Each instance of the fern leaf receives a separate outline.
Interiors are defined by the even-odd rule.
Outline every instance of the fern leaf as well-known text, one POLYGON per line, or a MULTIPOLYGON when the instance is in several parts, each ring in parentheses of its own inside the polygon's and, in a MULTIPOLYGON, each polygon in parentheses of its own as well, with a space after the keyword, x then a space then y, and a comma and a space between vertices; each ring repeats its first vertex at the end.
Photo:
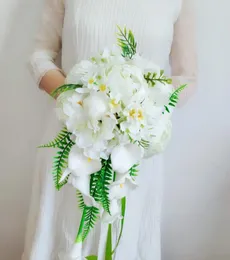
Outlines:
POLYGON ((75 90, 77 88, 82 88, 82 85, 74 84, 67 84, 63 85, 54 90, 51 94, 52 97, 56 98, 58 96, 62 93, 70 90, 75 90))
POLYGON ((169 113, 170 113, 170 111, 169 107, 176 107, 177 104, 179 100, 179 96, 182 91, 187 87, 186 83, 185 85, 183 85, 177 88, 171 95, 169 99, 169 103, 168 106, 165 106, 165 111, 169 113))
POLYGON ((69 132, 68 131, 66 127, 64 127, 60 132, 56 138, 52 141, 47 144, 42 145, 37 148, 61 148, 59 147, 63 144, 62 143, 66 142, 66 140, 70 138, 71 133, 69 132))
POLYGON ((82 210, 84 210, 85 206, 86 206, 84 200, 82 193, 78 190, 77 191, 77 195, 79 208, 82 210))
POLYGON ((58 151, 56 156, 54 157, 53 164, 53 171, 52 171, 54 183, 57 190, 59 190, 67 183, 68 179, 67 177, 63 182, 60 183, 60 181, 63 171, 63 169, 67 168, 68 162, 68 158, 71 147, 75 144, 70 139, 66 139, 60 146, 60 150, 58 151))
POLYGON ((110 213, 110 209, 109 190, 109 185, 111 184, 114 175, 111 164, 111 160, 110 158, 107 160, 102 159, 102 167, 100 171, 91 175, 90 192, 91 196, 94 197, 95 200, 100 203, 105 210, 109 213, 110 213))
POLYGON ((83 231, 82 236, 82 242, 86 239, 91 229, 93 229, 95 225, 99 215, 99 209, 93 206, 91 207, 87 207, 86 205, 85 210, 85 215, 83 231))
POLYGON ((158 77, 157 73, 153 72, 155 73, 150 73, 150 72, 144 75, 144 77, 147 83, 152 87, 154 87, 155 86, 157 82, 159 82, 164 85, 169 84, 173 83, 172 82, 172 79, 168 78, 164 75, 164 70, 162 70, 161 69, 160 74, 158 77))
POLYGON ((139 164, 136 164, 134 165, 130 168, 129 173, 131 177, 135 177, 139 175, 137 173, 139 172, 138 168, 139 164))

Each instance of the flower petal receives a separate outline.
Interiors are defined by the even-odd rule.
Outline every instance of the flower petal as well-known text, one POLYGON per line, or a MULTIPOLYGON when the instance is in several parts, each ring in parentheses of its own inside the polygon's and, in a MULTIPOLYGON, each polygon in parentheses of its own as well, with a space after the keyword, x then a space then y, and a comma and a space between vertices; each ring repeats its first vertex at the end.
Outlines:
POLYGON ((139 162, 141 158, 142 152, 141 148, 134 144, 127 144, 129 145, 122 146, 118 146, 113 149, 111 156, 112 166, 115 172, 122 174, 126 173, 133 165, 138 163, 139 162))

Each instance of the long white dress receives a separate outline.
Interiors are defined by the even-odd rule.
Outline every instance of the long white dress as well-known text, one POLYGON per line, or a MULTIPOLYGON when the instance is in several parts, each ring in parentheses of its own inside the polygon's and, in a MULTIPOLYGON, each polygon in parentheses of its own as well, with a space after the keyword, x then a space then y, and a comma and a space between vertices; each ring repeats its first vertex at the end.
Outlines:
MULTIPOLYGON (((191 0, 74 0, 46 0, 40 31, 36 38, 36 48, 31 58, 31 68, 35 79, 38 84, 47 71, 59 69, 54 62, 58 53, 62 48, 62 70, 66 75, 75 63, 87 58, 106 47, 111 47, 116 41, 116 26, 126 26, 133 30, 138 44, 138 51, 145 57, 150 59, 164 68, 170 59, 172 67, 172 73, 175 84, 186 82, 192 83, 196 75, 196 69, 192 13, 191 0)), ((74 241, 77 231, 81 213, 78 209, 75 191, 72 187, 66 186, 58 193, 54 188, 51 171, 52 157, 55 153, 51 150, 39 150, 30 211, 23 260, 59 260, 58 256, 61 251, 67 251, 74 241)), ((138 181, 140 185, 130 196, 128 200, 126 219, 123 236, 113 260, 161 260, 161 217, 163 165, 161 155, 154 158, 146 160, 142 163, 138 181)), ((98 260, 105 260, 101 256, 103 249, 103 240, 106 232, 103 224, 99 223, 87 240, 83 248, 83 255, 86 256, 95 254, 99 256, 98 260)), ((47 131, 44 136, 44 142, 49 141, 61 129, 53 112, 49 110, 47 131)), ((114 223, 114 236, 117 236, 117 227, 114 223)), ((187 93, 193 89, 192 84, 187 93)))

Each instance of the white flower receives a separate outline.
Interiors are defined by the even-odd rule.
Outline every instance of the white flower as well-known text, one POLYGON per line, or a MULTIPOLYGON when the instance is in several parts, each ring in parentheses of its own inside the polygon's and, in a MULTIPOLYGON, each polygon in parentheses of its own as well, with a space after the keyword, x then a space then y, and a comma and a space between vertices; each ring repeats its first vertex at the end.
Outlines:
POLYGON ((154 87, 149 86, 149 95, 151 100, 153 100, 154 104, 157 106, 163 106, 168 104, 169 102, 169 98, 173 91, 173 86, 169 84, 164 84, 159 82, 158 81, 154 87))
POLYGON ((136 54, 130 62, 133 65, 138 67, 138 68, 142 70, 143 74, 150 72, 152 73, 156 73, 158 76, 160 73, 160 67, 156 64, 149 60, 145 59, 138 54, 136 54))
POLYGON ((123 145, 117 146, 112 150, 111 157, 112 166, 114 171, 120 174, 124 174, 135 164, 139 163, 142 155, 142 151, 141 148, 134 144, 126 144, 128 145, 123 145))
POLYGON ((68 252, 62 252, 58 254, 59 260, 86 260, 86 258, 82 256, 82 243, 75 243, 70 249, 68 252))
POLYGON ((99 121, 97 120, 92 120, 88 122, 88 128, 87 128, 83 131, 81 131, 76 134, 77 138, 76 139, 76 143, 79 147, 84 149, 84 155, 93 159, 99 159, 101 155, 101 154, 106 148, 108 144, 108 141, 112 139, 114 137, 114 133, 113 132, 116 126, 117 122, 115 118, 111 118, 110 116, 106 116, 99 121))
POLYGON ((87 60, 83 60, 78 64, 75 65, 68 74, 65 81, 67 85, 68 84, 81 84, 83 83, 82 78, 93 70, 95 69, 95 67, 93 63, 87 60))
POLYGON ((109 101, 108 97, 103 93, 99 92, 93 92, 84 100, 83 105, 83 107, 89 117, 93 119, 100 119, 105 116, 105 115, 108 111, 109 101))
POLYGON ((81 177, 82 176, 89 175, 98 171, 101 169, 101 164, 100 160, 94 160, 85 156, 84 155, 82 150, 80 149, 75 145, 74 145, 71 150, 69 154, 68 161, 68 167, 71 172, 73 175, 81 177))
POLYGON ((68 103, 68 98, 75 94, 75 90, 72 90, 64 92, 63 93, 59 95, 56 101, 56 112, 57 116, 60 121, 64 121, 69 117, 64 113, 63 108, 64 105, 67 101, 68 103))
POLYGON ((147 150, 144 151, 144 157, 150 157, 156 154, 163 152, 168 143, 171 138, 172 127, 172 123, 170 119, 168 116, 162 115, 162 117, 155 126, 151 132, 152 136, 153 136, 150 140, 150 145, 147 150))
POLYGON ((117 200, 115 199, 110 202, 110 215, 108 212, 104 211, 102 215, 102 222, 105 223, 113 223, 116 219, 121 218, 121 208, 117 200))
POLYGON ((132 178, 128 172, 124 175, 119 176, 120 175, 117 175, 117 180, 110 185, 110 187, 109 196, 110 200, 119 199, 121 199, 126 196, 137 187, 137 183, 132 178), (118 177, 119 177, 121 178, 118 179, 118 177))

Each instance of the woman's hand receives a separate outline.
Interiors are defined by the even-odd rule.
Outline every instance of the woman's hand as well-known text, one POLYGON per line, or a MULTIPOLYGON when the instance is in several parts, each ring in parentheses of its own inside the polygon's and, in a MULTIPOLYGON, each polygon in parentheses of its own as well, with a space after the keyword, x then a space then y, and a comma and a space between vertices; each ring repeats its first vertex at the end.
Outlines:
MULTIPOLYGON (((47 92, 50 96, 52 92, 60 86, 64 85, 65 83, 65 77, 61 71, 59 70, 50 70, 44 75, 40 82, 40 88, 47 92)), ((56 96, 55 99, 57 98, 56 96)))

